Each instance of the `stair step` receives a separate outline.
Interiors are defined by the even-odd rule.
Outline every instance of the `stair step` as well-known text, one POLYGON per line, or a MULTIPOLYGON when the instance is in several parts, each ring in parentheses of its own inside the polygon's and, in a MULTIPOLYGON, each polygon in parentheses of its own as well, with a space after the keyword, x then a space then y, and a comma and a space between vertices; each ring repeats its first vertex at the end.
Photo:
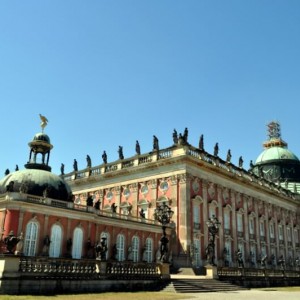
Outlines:
POLYGON ((231 291, 235 291, 244 289, 243 287, 237 286, 227 282, 215 280, 216 279, 171 279, 171 280, 162 290, 166 292, 185 293, 214 292, 231 291))

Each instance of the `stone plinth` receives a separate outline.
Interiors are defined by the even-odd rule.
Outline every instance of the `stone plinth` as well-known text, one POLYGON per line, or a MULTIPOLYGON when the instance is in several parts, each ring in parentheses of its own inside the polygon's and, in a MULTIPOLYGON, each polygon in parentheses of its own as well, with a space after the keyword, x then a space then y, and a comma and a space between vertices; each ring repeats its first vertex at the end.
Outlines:
POLYGON ((205 267, 206 271, 206 278, 211 279, 217 279, 218 277, 217 270, 217 266, 210 265, 206 265, 205 267))

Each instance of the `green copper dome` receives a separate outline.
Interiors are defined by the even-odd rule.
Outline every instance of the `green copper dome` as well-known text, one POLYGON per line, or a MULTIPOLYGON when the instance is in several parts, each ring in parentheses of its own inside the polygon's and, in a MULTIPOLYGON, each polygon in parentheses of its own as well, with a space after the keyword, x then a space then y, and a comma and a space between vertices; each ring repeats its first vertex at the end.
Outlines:
POLYGON ((10 192, 24 192, 22 193, 43 197, 48 197, 54 199, 65 201, 71 201, 72 195, 71 190, 67 183, 60 177, 48 171, 37 169, 26 169, 18 171, 9 174, 3 178, 0 182, 0 194, 6 192, 8 188, 10 192))
POLYGON ((258 157, 256 160, 255 164, 261 164, 269 161, 278 160, 292 160, 299 161, 298 157, 289 150, 286 148, 281 147, 277 146, 278 147, 275 146, 264 150, 258 157))

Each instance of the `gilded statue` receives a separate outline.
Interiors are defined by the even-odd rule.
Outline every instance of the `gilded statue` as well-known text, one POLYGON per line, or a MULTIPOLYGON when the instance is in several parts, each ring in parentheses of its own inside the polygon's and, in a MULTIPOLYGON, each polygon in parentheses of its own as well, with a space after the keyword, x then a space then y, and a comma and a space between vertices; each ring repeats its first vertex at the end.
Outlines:
POLYGON ((42 129, 42 132, 44 132, 44 128, 46 127, 48 123, 48 119, 44 116, 40 114, 39 114, 41 121, 40 125, 42 129))

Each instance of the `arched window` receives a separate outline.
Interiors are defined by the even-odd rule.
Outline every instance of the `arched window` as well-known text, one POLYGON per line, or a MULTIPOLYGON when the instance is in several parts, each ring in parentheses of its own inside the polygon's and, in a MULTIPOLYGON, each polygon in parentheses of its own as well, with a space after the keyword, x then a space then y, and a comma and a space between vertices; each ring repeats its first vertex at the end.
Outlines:
POLYGON ((38 223, 36 222, 29 222, 26 227, 26 230, 24 242, 24 255, 27 256, 35 256, 36 254, 37 239, 38 233, 38 223))
POLYGON ((241 233, 243 232, 243 215, 241 213, 237 213, 237 231, 241 233))
POLYGON ((117 249, 116 257, 117 261, 124 261, 125 259, 124 251, 125 245, 125 238, 123 234, 118 234, 117 238, 116 249, 117 247, 116 251, 117 249))
POLYGON ((77 227, 74 231, 73 236, 73 241, 72 254, 72 258, 75 259, 81 259, 82 254, 83 236, 83 231, 81 228, 77 227))
POLYGON ((149 263, 151 263, 153 260, 153 239, 151 238, 147 238, 145 242, 145 248, 143 260, 149 263))
POLYGON ((132 241, 132 256, 133 262, 138 262, 139 260, 139 240, 138 236, 133 236, 132 241))
POLYGON ((49 257, 55 257, 53 258, 60 257, 61 250, 62 234, 62 230, 60 226, 56 224, 52 227, 51 231, 51 235, 50 240, 51 240, 49 252, 49 257))
POLYGON ((232 260, 232 254, 231 245, 231 241, 230 239, 226 239, 225 243, 226 253, 224 253, 224 262, 225 260, 226 259, 229 265, 231 264, 232 260))
POLYGON ((224 209, 224 228, 225 230, 229 230, 231 229, 230 218, 230 210, 228 209, 224 209))

